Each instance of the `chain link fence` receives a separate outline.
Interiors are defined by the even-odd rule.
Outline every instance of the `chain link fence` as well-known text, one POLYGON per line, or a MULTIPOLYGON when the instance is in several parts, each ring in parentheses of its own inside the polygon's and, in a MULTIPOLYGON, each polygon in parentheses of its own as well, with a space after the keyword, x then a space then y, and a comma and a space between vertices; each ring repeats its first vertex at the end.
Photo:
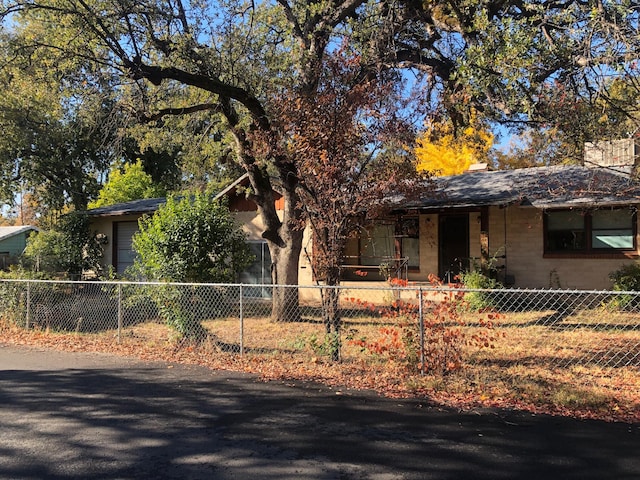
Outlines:
POLYGON ((640 292, 540 290, 471 290, 414 286, 400 288, 328 287, 216 284, 177 284, 110 282, 66 282, 27 280, 0 280, 0 319, 21 329, 103 337, 117 343, 142 342, 146 344, 207 345, 207 355, 279 355, 306 358, 332 355, 344 362, 355 361, 383 362, 389 360, 411 362, 422 373, 428 372, 437 358, 447 370, 449 363, 474 362, 478 364, 530 366, 543 363, 554 368, 597 367, 637 371, 640 366, 640 292), (280 306, 273 308, 274 298, 280 299, 280 306))

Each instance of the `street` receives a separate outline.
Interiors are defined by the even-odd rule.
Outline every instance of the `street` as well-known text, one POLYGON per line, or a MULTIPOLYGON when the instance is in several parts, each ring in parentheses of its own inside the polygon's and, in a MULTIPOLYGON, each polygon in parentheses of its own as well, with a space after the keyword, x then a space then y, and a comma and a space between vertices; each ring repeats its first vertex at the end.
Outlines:
POLYGON ((370 392, 341 390, 307 382, 259 382, 255 376, 174 364, 150 363, 108 355, 37 350, 0 344, 0 479, 379 479, 640 479, 640 425, 615 424, 513 412, 486 411, 462 413, 410 400, 384 399, 370 392))

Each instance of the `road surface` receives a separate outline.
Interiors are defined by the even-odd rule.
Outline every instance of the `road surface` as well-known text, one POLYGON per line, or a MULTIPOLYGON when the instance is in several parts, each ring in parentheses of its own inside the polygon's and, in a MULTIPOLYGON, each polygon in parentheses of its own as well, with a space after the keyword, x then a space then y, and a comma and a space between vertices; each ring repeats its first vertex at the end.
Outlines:
POLYGON ((508 412, 461 413, 405 400, 383 399, 370 392, 338 390, 308 382, 260 382, 254 376, 165 363, 149 363, 103 354, 67 353, 0 345, 0 479, 274 479, 370 479, 374 480, 423 479, 640 479, 640 425, 617 424, 508 412))

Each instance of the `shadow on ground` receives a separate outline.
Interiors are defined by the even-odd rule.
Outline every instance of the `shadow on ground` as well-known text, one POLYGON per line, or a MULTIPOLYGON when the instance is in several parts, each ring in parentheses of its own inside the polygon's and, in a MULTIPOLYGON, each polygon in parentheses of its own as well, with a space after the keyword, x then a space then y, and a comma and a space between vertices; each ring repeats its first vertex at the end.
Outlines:
POLYGON ((384 400, 368 392, 338 391, 311 383, 260 383, 251 376, 176 365, 136 363, 111 357, 20 350, 0 346, 0 479, 302 479, 570 479, 640 479, 640 425, 613 424, 507 412, 458 413, 411 401, 384 400))

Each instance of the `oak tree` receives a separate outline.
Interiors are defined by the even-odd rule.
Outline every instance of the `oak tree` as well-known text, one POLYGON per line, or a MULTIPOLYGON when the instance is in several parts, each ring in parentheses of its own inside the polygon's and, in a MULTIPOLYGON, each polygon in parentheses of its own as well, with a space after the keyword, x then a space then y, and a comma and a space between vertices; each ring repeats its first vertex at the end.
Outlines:
MULTIPOLYGON (((632 67, 639 49, 638 20, 640 9, 635 2, 527 0, 460 0, 427 2, 374 0, 341 0, 321 2, 278 0, 260 3, 239 1, 217 2, 85 0, 3 0, 5 18, 34 34, 23 43, 32 51, 46 49, 74 58, 91 59, 96 71, 118 78, 136 120, 151 124, 172 116, 208 112, 213 124, 227 131, 234 141, 234 157, 249 174, 253 198, 259 209, 274 264, 273 281, 277 284, 297 284, 302 238, 299 222, 304 218, 296 160, 278 146, 287 140, 275 126, 278 110, 272 101, 285 91, 311 99, 318 97, 324 58, 346 39, 360 52, 362 79, 401 69, 412 72, 417 93, 428 110, 449 116, 456 130, 467 122, 473 109, 495 120, 521 126, 542 121, 545 114, 544 90, 557 81, 580 98, 588 99, 602 94, 602 80, 620 72, 638 78, 632 67), (284 199, 285 216, 277 214, 275 190, 284 199)), ((276 288, 274 316, 283 317, 297 298, 284 298, 276 288)), ((407 79, 397 75, 398 83, 407 79)))

